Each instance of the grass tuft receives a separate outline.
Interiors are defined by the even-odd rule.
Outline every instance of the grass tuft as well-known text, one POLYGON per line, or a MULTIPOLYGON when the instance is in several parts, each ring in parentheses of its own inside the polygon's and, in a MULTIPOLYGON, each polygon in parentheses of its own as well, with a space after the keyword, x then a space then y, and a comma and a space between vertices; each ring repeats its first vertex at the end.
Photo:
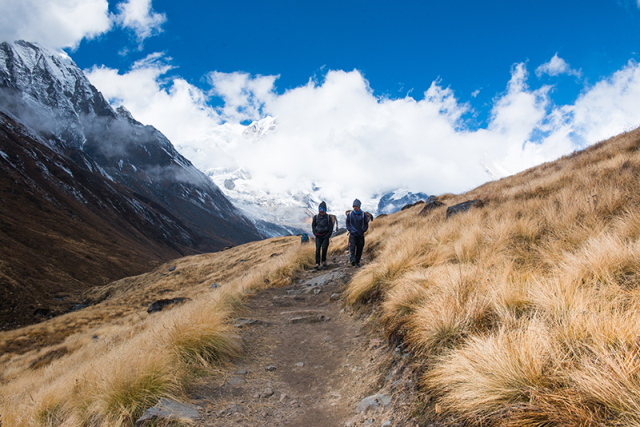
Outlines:
POLYGON ((207 304, 201 304, 188 310, 184 310, 177 314, 166 336, 167 344, 186 365, 207 367, 214 363, 218 363, 238 356, 242 350, 240 340, 229 321, 232 313, 222 304, 216 304, 214 300, 207 304))

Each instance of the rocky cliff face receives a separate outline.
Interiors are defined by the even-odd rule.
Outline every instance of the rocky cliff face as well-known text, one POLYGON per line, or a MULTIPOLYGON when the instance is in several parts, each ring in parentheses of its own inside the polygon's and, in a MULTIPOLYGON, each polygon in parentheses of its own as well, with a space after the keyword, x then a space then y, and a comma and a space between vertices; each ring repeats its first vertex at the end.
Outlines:
POLYGON ((90 287, 146 270, 155 263, 191 253, 219 250, 230 244, 238 244, 262 238, 255 226, 235 208, 214 183, 174 149, 173 145, 156 129, 137 122, 123 107, 115 111, 67 55, 48 51, 30 42, 0 43, 0 232, 3 248, 0 252, 0 327, 15 327, 68 310, 76 294, 90 287))

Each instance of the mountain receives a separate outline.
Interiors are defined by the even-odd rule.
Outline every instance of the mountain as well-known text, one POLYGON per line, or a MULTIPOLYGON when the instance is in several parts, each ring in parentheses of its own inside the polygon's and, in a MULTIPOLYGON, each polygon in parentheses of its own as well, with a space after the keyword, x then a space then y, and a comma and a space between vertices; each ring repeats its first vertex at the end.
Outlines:
POLYGON ((421 192, 415 193, 410 192, 407 190, 397 190, 393 192, 387 193, 380 198, 377 208, 377 214, 389 214, 397 212, 403 208, 406 205, 412 204, 420 200, 426 201, 429 197, 427 194, 421 192))
POLYGON ((115 279, 142 272, 155 263, 188 254, 219 250, 227 246, 257 240, 263 237, 252 222, 233 205, 213 182, 176 151, 168 139, 156 129, 137 122, 125 108, 114 110, 66 54, 49 51, 36 44, 19 41, 0 44, 0 133, 0 174, 2 207, 0 211, 3 235, 1 292, 0 325, 9 327, 11 322, 29 323, 69 308, 74 293, 115 279))
POLYGON ((253 177, 247 169, 241 166, 243 158, 232 151, 240 145, 253 143, 277 132, 278 127, 277 118, 267 117, 246 126, 228 123, 221 125, 211 137, 210 144, 201 147, 195 151, 189 146, 177 146, 178 150, 199 162, 198 165, 237 207, 260 228, 261 223, 270 229, 262 232, 273 232, 280 234, 285 231, 296 235, 308 227, 321 199, 311 191, 294 193, 287 191, 279 192, 264 188, 263 183, 253 177))
POLYGON ((227 197, 231 199, 238 208, 242 209, 245 215, 258 221, 264 221, 294 230, 307 227, 321 200, 311 192, 301 192, 293 194, 289 192, 273 192, 263 189, 259 182, 254 179, 248 171, 240 168, 212 168, 205 171, 211 180, 219 186, 227 197))

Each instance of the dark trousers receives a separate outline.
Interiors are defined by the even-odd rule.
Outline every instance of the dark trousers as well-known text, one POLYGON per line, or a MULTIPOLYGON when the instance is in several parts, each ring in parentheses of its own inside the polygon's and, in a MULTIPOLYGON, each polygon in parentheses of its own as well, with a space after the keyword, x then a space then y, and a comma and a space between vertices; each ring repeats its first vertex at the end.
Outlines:
POLYGON ((320 237, 316 235, 315 243, 316 241, 316 265, 326 261, 326 259, 330 238, 329 236, 320 237))
POLYGON ((349 247, 350 261, 355 261, 356 263, 360 263, 361 258, 365 242, 365 238, 364 235, 360 236, 354 236, 352 233, 349 237, 349 247))

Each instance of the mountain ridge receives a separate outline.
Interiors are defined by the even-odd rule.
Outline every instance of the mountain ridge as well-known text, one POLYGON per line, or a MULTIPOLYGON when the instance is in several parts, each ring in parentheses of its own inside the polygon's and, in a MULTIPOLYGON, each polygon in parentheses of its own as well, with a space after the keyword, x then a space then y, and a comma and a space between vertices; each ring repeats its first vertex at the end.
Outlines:
POLYGON ((22 229, 23 235, 7 229, 2 237, 7 248, 24 245, 23 259, 7 250, 1 258, 8 271, 0 282, 0 289, 8 295, 0 308, 0 327, 14 327, 62 313, 83 302, 73 299, 88 288, 134 274, 138 274, 158 263, 179 256, 220 250, 227 246, 261 239, 265 236, 230 202, 213 182, 175 149, 169 140, 154 127, 141 124, 124 108, 113 109, 66 54, 49 51, 36 44, 20 41, 0 44, 0 176, 3 188, 0 197, 7 201, 0 212, 2 222, 22 229), (74 262, 39 257, 35 252, 50 253, 55 241, 37 222, 59 228, 66 239, 79 245, 61 244, 59 250, 74 262), (97 274, 83 274, 83 265, 91 266, 97 274), (17 290, 21 286, 26 290, 22 301, 17 290), (111 240, 105 230, 109 230, 115 237, 111 240), (86 245, 78 244, 87 235, 86 245), (22 267, 11 271, 13 265, 22 267))

